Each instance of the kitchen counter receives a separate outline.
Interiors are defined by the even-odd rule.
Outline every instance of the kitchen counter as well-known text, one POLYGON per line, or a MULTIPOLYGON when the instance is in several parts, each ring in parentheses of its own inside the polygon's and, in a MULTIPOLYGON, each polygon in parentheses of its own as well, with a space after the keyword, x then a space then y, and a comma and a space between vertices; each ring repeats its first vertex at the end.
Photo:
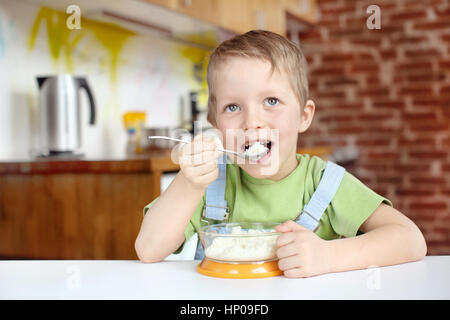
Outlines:
POLYGON ((137 259, 134 243, 142 221, 142 209, 161 193, 161 179, 164 172, 177 171, 180 167, 171 161, 170 150, 161 150, 137 156, 93 158, 88 156, 71 158, 56 157, 0 160, 0 259, 103 259, 110 260, 137 259))
POLYGON ((329 274, 303 279, 290 279, 283 276, 257 279, 226 279, 207 277, 196 272, 196 266, 199 261, 168 261, 152 264, 144 264, 136 260, 104 261, 70 260, 44 261, 0 261, 0 299, 183 299, 208 300, 231 299, 235 300, 282 299, 450 299, 450 256, 427 256, 421 261, 393 266, 329 274))
POLYGON ((171 161, 171 149, 162 149, 160 150, 154 150, 145 154, 126 156, 107 156, 99 157, 83 156, 61 157, 34 157, 14 159, 0 159, 0 175, 13 174, 48 174, 71 173, 128 173, 139 172, 162 171, 177 171, 180 167, 171 161))

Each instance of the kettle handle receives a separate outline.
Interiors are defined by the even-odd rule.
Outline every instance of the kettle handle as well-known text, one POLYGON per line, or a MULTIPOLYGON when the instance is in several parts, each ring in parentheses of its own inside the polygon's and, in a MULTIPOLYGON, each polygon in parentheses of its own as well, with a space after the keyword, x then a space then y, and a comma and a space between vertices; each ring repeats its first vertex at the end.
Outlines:
POLYGON ((88 96, 90 107, 90 117, 89 124, 93 125, 95 122, 96 111, 95 102, 91 91, 85 78, 78 78, 79 84, 80 87, 85 89, 88 96))

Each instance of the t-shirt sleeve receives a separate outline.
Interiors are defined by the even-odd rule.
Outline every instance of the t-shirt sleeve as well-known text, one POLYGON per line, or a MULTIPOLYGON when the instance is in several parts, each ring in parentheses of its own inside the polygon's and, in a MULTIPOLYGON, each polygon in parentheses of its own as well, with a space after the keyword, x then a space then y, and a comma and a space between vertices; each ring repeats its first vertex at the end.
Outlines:
POLYGON ((346 237, 352 237, 356 236, 360 227, 367 219, 378 207, 382 203, 393 206, 390 201, 369 188, 353 175, 346 171, 339 187, 336 193, 327 209, 328 218, 332 228, 336 234, 346 237))
MULTIPOLYGON (((185 239, 178 249, 174 252, 172 253, 176 254, 180 253, 183 249, 185 243, 194 235, 196 231, 193 223, 193 219, 191 219, 188 224, 186 228, 184 233, 185 235, 185 239)), ((193 217, 197 217, 201 214, 198 213, 202 211, 204 204, 204 197, 203 197, 194 214, 193 213, 193 217)), ((160 197, 155 198, 151 203, 144 207, 143 211, 143 215, 145 216, 150 208, 159 198, 160 197)))

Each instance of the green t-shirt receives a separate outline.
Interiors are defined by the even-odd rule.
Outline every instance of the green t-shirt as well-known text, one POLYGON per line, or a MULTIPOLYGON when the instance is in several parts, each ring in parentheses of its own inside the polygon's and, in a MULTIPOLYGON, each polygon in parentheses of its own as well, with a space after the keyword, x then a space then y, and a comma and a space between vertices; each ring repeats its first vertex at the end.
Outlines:
MULTIPOLYGON (((295 220, 301 212, 303 207, 307 204, 318 186, 327 162, 315 156, 297 154, 298 166, 286 177, 279 181, 274 181, 267 179, 258 179, 251 176, 234 163, 227 164, 227 173, 225 197, 230 211, 229 222, 284 222, 288 220, 295 220)), ((321 218, 319 228, 314 232, 323 239, 329 240, 341 237, 352 237, 356 235, 360 226, 382 202, 392 206, 391 202, 370 189, 350 173, 346 172, 338 189, 330 204, 321 218)), ((186 242, 202 226, 201 220, 205 199, 205 194, 193 215, 185 231, 186 242)), ((144 215, 148 209, 156 200, 144 208, 144 215)), ((182 251, 182 245, 176 252, 182 251)))

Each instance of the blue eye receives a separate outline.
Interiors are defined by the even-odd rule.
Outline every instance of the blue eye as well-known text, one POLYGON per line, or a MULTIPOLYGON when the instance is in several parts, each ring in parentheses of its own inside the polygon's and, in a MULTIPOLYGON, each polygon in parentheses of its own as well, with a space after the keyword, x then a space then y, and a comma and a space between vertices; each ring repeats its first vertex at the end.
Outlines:
POLYGON ((236 105, 233 104, 231 105, 226 106, 225 110, 227 111, 225 112, 233 112, 237 111, 239 107, 236 105))
POLYGON ((279 102, 277 98, 271 97, 266 99, 265 100, 264 102, 265 106, 276 106, 278 103, 279 102))

